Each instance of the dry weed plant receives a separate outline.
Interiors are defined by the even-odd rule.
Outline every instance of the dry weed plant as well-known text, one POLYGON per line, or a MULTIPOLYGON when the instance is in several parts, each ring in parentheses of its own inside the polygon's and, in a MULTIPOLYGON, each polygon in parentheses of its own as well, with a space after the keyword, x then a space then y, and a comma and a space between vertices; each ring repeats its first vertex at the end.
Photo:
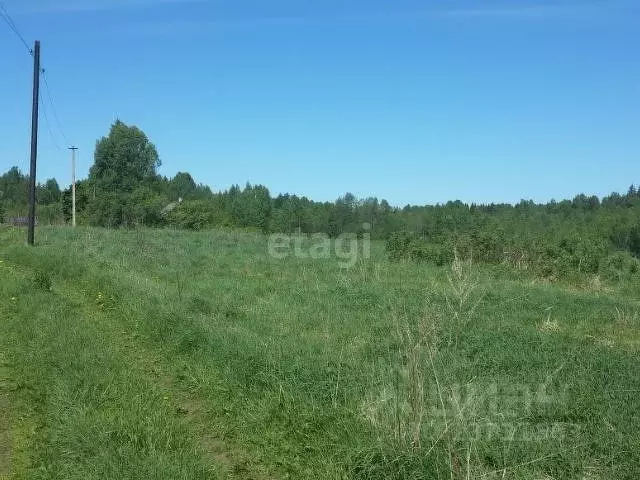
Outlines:
POLYGON ((454 252, 454 258, 451 268, 451 272, 447 277, 449 285, 449 291, 445 296, 449 317, 447 320, 448 325, 447 330, 447 342, 450 347, 452 345, 457 346, 460 335, 465 327, 470 323, 474 316, 476 310, 483 298, 483 295, 475 295, 479 287, 479 282, 474 274, 472 259, 461 260, 456 250, 454 252))
POLYGON ((480 400, 475 398, 462 402, 457 388, 450 385, 446 364, 456 349, 462 330, 469 324, 482 297, 476 299, 479 283, 473 274, 472 261, 461 260, 456 253, 448 279, 448 288, 445 306, 440 308, 428 303, 417 321, 412 319, 404 312, 393 312, 394 328, 395 364, 390 372, 391 382, 385 381, 386 387, 369 397, 363 405, 363 413, 376 428, 393 439, 395 444, 403 451, 428 456, 446 450, 452 479, 475 478, 479 474, 474 434, 475 422, 472 417, 478 408, 472 403, 480 400))

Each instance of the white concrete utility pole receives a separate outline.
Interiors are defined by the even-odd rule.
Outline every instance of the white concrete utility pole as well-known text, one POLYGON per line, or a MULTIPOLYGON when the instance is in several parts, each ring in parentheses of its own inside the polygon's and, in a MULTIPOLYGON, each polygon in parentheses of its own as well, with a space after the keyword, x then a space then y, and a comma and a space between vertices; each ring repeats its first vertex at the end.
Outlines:
POLYGON ((72 153, 72 226, 76 228, 76 152, 78 148, 74 146, 68 148, 72 153))

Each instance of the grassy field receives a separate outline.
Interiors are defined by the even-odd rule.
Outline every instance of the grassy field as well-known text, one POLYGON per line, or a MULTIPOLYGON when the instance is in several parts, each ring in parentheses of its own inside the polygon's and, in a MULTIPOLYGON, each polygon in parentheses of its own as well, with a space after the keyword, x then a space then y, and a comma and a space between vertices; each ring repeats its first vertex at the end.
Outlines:
POLYGON ((640 479, 640 294, 592 282, 582 288, 545 283, 522 272, 483 269, 462 261, 447 268, 388 263, 379 244, 372 245, 372 256, 344 270, 336 259, 287 258, 281 261, 269 255, 265 236, 243 233, 41 228, 36 249, 26 247, 22 230, 0 229, 0 479, 349 479, 640 479))

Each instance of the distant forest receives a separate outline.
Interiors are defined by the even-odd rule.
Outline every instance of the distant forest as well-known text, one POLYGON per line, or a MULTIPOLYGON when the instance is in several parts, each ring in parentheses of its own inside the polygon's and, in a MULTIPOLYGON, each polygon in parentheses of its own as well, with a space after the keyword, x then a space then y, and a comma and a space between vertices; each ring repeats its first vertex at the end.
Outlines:
MULTIPOLYGON (((77 211, 79 224, 114 228, 142 226, 199 230, 211 228, 238 228, 270 233, 325 233, 332 237, 345 233, 361 234, 370 233, 372 238, 386 240, 390 257, 395 260, 425 261, 440 264, 450 261, 455 253, 487 263, 504 264, 533 270, 547 276, 563 276, 575 274, 602 274, 609 278, 620 280, 640 274, 640 191, 633 185, 623 194, 613 193, 602 199, 595 196, 579 195, 572 199, 539 204, 524 200, 515 205, 508 204, 470 205, 457 200, 440 205, 394 208, 386 201, 375 198, 359 199, 348 193, 333 202, 315 202, 305 197, 287 194, 273 197, 264 185, 233 186, 224 192, 212 192, 209 187, 196 183, 189 173, 179 173, 171 179, 156 174, 161 161, 155 147, 141 130, 118 121, 111 128, 110 134, 97 142, 93 165, 88 178, 77 183, 77 211)), ((71 218, 71 190, 61 190, 57 181, 52 178, 37 187, 38 215, 40 225, 69 223, 71 218)), ((0 177, 0 221, 27 215, 28 177, 14 167, 0 177)))

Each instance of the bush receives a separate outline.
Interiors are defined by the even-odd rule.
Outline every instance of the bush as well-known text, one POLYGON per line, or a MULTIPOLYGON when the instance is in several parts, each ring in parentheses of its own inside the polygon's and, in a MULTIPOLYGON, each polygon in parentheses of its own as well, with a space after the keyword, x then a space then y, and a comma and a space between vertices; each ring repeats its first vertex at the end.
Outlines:
POLYGON ((602 263, 600 267, 600 274, 608 280, 617 282, 629 280, 634 277, 637 277, 640 272, 640 261, 627 252, 617 252, 608 256, 602 263))
POLYGON ((427 262, 440 266, 452 263, 455 251, 462 258, 469 258, 477 262, 494 265, 504 264, 527 269, 543 277, 571 279, 581 275, 592 275, 599 274, 608 279, 617 281, 630 278, 640 272, 640 260, 635 258, 629 251, 610 254, 611 246, 606 239, 576 231, 559 234, 552 232, 537 232, 526 235, 515 233, 507 235, 500 231, 486 231, 478 230, 470 233, 452 233, 433 236, 426 240, 417 234, 405 231, 394 233, 387 238, 386 249, 391 261, 427 262))
POLYGON ((37 217, 40 225, 59 225, 64 223, 64 218, 61 203, 55 203, 47 205, 37 205, 37 217))
POLYGON ((213 227, 218 224, 215 207, 212 202, 201 200, 186 201, 177 206, 167 214, 167 221, 170 226, 180 229, 195 230, 197 231, 213 227))
POLYGON ((392 261, 408 260, 410 247, 415 241, 415 235, 405 231, 401 232, 397 232, 390 235, 386 242, 386 250, 389 256, 392 261))
POLYGON ((453 259, 454 248, 435 242, 427 242, 414 233, 403 231, 390 235, 386 243, 386 250, 389 256, 392 261, 403 261, 426 262, 435 264, 441 266, 450 263, 453 259))

